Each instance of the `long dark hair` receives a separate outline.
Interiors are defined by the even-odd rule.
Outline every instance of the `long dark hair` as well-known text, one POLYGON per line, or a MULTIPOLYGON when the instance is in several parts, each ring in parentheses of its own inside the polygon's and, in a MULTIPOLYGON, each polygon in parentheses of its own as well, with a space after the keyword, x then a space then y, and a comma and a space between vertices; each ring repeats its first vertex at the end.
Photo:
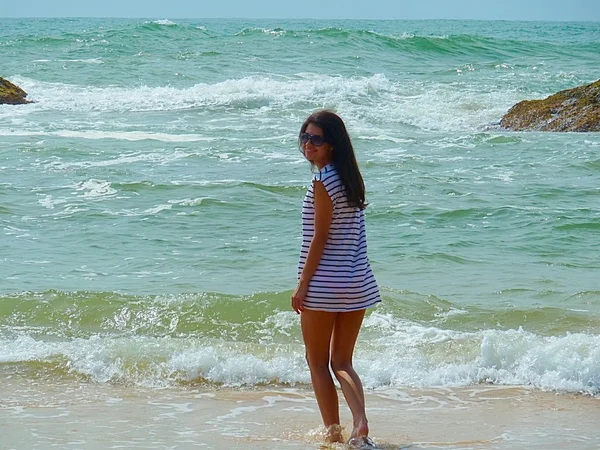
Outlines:
MULTIPOLYGON (((357 163, 353 147, 350 138, 343 121, 337 114, 329 110, 319 110, 310 115, 303 123, 300 130, 300 134, 305 132, 309 124, 313 124, 322 129, 325 140, 333 149, 333 164, 338 172, 344 187, 348 203, 352 206, 364 209, 367 205, 365 195, 365 185, 357 163)), ((301 149, 302 146, 299 140, 301 149)))

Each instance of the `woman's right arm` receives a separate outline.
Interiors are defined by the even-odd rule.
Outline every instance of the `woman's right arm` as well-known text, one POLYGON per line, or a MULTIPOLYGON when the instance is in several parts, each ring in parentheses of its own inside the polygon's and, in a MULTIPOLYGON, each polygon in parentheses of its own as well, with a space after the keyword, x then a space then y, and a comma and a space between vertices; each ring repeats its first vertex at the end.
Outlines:
POLYGON ((314 234, 310 244, 303 270, 300 276, 298 285, 292 297, 292 307, 298 313, 302 312, 303 308, 303 301, 308 289, 308 285, 314 274, 318 266, 328 238, 333 212, 333 203, 323 183, 319 181, 314 181, 314 205, 315 209, 314 228, 314 234))

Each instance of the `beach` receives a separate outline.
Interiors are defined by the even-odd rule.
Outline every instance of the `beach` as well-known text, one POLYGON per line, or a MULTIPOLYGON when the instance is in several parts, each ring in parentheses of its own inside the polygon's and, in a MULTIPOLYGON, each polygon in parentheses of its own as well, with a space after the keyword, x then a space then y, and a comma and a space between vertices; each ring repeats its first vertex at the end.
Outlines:
MULTIPOLYGON (((499 127, 500 118, 516 103, 596 81, 599 62, 598 23, 441 20, 404 20, 58 19, 0 19, 0 75, 25 89, 32 104, 0 106, 0 448, 321 448, 320 416, 311 390, 298 317, 290 308, 300 253, 302 200, 314 174, 298 148, 299 127, 308 115, 321 107, 336 110, 346 122, 365 182, 368 205, 365 212, 369 260, 381 292, 382 303, 367 311, 353 362, 364 384, 373 439, 384 448, 529 449, 559 445, 575 449, 598 448, 600 409, 600 290, 597 279, 600 242, 599 133, 510 132, 499 127)), ((351 422, 344 402, 340 411, 347 434, 351 422)))
MULTIPOLYGON (((5 378, 2 385, 10 388, 9 398, 1 404, 3 449, 36 448, 203 448, 273 449, 282 448, 347 448, 340 444, 324 445, 322 439, 323 431, 318 422, 318 409, 312 392, 306 388, 261 387, 239 390, 211 388, 149 389, 92 384, 45 386, 5 378)), ((559 445, 575 449, 597 448, 600 434, 596 426, 600 417, 597 398, 572 394, 559 394, 515 387, 476 386, 467 388, 409 389, 385 390, 366 393, 372 438, 381 449, 411 448, 444 449, 528 449, 559 445)), ((351 422, 346 405, 342 401, 342 423, 348 432, 351 422)))

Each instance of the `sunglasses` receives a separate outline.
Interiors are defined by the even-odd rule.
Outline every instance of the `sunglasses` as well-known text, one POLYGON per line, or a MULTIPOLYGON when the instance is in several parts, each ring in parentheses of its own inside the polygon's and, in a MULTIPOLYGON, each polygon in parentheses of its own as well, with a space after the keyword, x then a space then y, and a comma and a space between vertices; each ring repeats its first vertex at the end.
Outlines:
POLYGON ((313 135, 306 133, 301 133, 300 136, 300 140, 302 144, 305 144, 310 141, 312 145, 318 147, 322 145, 326 142, 326 140, 323 136, 317 135, 313 135))

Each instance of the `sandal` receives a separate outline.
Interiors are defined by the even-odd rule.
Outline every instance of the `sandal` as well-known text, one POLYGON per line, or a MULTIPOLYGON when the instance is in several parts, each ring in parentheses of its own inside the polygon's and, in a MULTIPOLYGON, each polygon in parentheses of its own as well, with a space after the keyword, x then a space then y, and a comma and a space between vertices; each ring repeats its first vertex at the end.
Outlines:
POLYGON ((376 449, 378 448, 375 444, 372 439, 367 436, 362 436, 360 437, 355 437, 350 439, 347 444, 351 448, 368 450, 369 449, 376 449))

